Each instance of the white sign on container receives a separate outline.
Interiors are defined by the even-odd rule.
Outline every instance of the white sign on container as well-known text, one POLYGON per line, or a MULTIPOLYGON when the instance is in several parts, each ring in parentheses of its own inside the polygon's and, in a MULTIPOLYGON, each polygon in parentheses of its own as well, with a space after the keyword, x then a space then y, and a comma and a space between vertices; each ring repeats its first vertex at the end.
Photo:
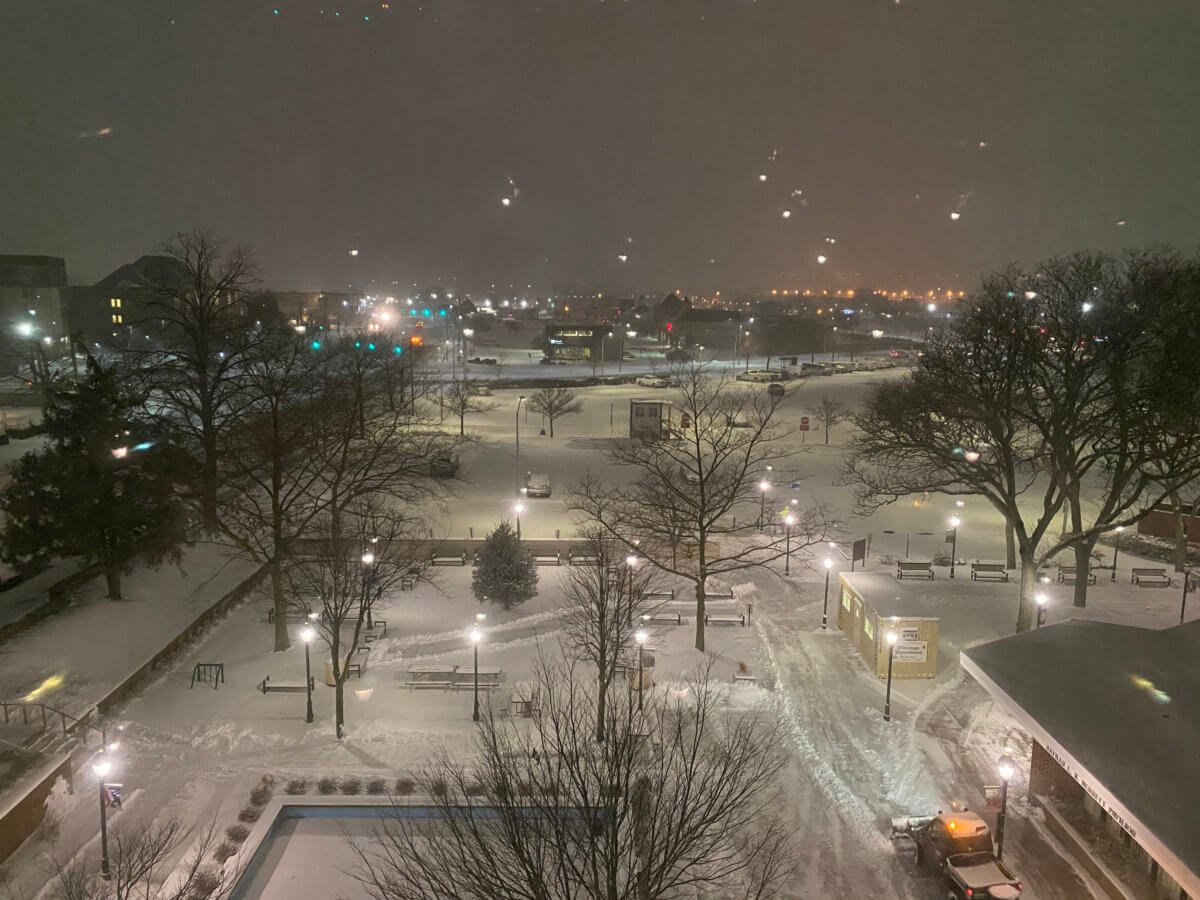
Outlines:
POLYGON ((928 641, 901 640, 897 642, 894 648, 894 662, 927 662, 928 641))

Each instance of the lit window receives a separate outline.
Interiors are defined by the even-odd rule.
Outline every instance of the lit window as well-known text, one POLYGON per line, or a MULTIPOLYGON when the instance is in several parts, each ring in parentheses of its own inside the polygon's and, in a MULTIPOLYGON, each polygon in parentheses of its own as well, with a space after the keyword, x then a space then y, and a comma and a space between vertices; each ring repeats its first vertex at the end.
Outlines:
POLYGON ((869 618, 864 618, 863 623, 863 629, 868 637, 873 638, 874 636, 874 631, 872 623, 869 618))
POLYGON ((119 298, 110 298, 110 308, 118 309, 122 307, 122 300, 119 298))
POLYGON ((115 314, 115 312, 112 316, 112 324, 123 324, 123 318, 121 314, 115 314))

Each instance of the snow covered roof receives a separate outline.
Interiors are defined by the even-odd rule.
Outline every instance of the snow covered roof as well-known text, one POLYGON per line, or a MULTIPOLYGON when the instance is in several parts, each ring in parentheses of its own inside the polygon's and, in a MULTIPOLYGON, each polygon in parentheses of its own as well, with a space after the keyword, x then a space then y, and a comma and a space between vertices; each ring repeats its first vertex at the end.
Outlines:
POLYGON ((963 667, 1011 712, 1065 769, 1109 812, 1192 897, 1200 894, 1200 843, 1195 837, 1200 788, 1200 675, 1200 620, 1159 631, 1092 621, 1073 620, 972 647, 961 654, 963 667))
POLYGON ((995 583, 971 582, 967 576, 950 581, 942 569, 936 570, 935 581, 914 578, 896 579, 894 565, 885 571, 841 572, 842 577, 848 585, 873 607, 881 617, 897 616, 903 618, 939 617, 941 609, 964 593, 981 594, 993 597, 997 594, 995 583))

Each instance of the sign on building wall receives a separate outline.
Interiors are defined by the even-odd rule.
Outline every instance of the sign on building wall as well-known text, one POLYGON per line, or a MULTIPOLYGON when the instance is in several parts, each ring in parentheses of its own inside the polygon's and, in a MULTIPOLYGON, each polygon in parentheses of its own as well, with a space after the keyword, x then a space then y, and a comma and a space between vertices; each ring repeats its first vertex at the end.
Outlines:
POLYGON ((927 662, 928 641, 898 640, 894 649, 894 662, 927 662))

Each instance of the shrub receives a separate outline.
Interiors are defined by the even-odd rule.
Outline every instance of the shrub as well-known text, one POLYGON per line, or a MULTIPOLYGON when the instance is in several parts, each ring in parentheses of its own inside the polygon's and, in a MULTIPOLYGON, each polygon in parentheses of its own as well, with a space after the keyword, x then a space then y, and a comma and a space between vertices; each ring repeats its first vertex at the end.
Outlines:
POLYGON ((230 840, 236 843, 240 843, 246 840, 251 830, 245 824, 235 824, 226 828, 225 833, 230 840))
POLYGON ((217 847, 213 855, 217 862, 222 864, 235 855, 238 852, 236 846, 225 841, 217 847))
POLYGON ((188 900, 207 900, 215 894, 222 885, 223 879, 221 875, 208 866, 195 871, 187 896, 188 900))
POLYGON ((357 777, 346 777, 341 782, 341 789, 344 794, 353 795, 360 793, 362 785, 361 779, 357 777))
POLYGON ((337 779, 330 777, 326 777, 318 780, 318 789, 321 794, 334 794, 338 789, 338 783, 337 779))
POLYGON ((250 799, 251 803, 257 806, 263 806, 269 801, 272 795, 272 791, 271 787, 265 784, 261 784, 250 791, 250 799))
POLYGON ((949 567, 951 563, 951 555, 947 552, 944 551, 934 554, 931 561, 933 566, 945 567, 949 567))
POLYGON ((387 782, 383 779, 373 779, 368 782, 367 789, 369 794, 379 795, 387 793, 387 782))
POLYGON ((427 787, 430 795, 436 798, 445 798, 449 793, 447 782, 444 779, 438 778, 430 782, 427 787))
POLYGON ((396 795, 405 796, 412 794, 415 788, 415 782, 410 778, 402 777, 397 779, 395 787, 396 795))
POLYGON ((465 789, 465 794, 469 797, 480 797, 486 795, 486 790, 482 784, 475 783, 468 785, 465 789))
POLYGON ((240 821, 248 823, 254 823, 259 819, 262 813, 262 807, 247 806, 240 811, 238 817, 240 821))
POLYGON ((308 786, 306 779, 292 779, 287 782, 285 790, 289 795, 298 795, 306 793, 308 786))

